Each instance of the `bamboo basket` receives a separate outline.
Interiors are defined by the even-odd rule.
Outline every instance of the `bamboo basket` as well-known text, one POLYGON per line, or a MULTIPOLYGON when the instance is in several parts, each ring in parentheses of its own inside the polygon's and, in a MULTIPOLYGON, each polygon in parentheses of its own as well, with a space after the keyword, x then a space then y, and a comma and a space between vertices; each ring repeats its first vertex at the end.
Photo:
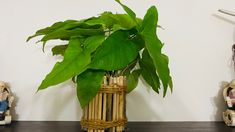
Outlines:
POLYGON ((120 132, 124 131, 125 125, 127 121, 126 114, 126 102, 125 98, 126 94, 126 79, 124 76, 114 77, 108 77, 104 76, 103 82, 100 90, 96 96, 83 110, 83 115, 81 121, 81 123, 82 129, 88 132, 120 132))

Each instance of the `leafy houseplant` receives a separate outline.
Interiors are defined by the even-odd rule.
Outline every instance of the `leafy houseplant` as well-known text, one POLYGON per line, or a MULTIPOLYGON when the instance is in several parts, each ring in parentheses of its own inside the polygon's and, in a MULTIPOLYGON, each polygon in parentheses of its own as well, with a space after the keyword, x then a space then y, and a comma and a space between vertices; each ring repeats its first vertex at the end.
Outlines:
POLYGON ((127 92, 131 92, 137 85, 139 76, 141 75, 148 85, 151 86, 154 91, 158 93, 162 83, 164 90, 164 97, 169 86, 172 91, 172 81, 168 65, 168 57, 161 52, 163 45, 156 33, 158 17, 158 13, 155 6, 150 7, 143 19, 137 18, 135 13, 129 8, 123 4, 118 0, 114 0, 121 5, 126 12, 126 14, 114 14, 110 12, 105 12, 98 16, 80 20, 67 20, 63 22, 58 22, 49 27, 38 30, 34 35, 29 37, 27 41, 34 37, 42 35, 42 39, 38 42, 43 42, 43 51, 47 41, 57 39, 66 41, 69 43, 65 45, 58 45, 52 48, 53 55, 59 55, 63 56, 63 60, 61 62, 57 62, 51 72, 44 79, 38 89, 38 90, 42 90, 54 85, 61 83, 71 78, 76 83, 77 89, 77 94, 81 107, 84 108, 95 96, 99 90, 104 76, 126 76, 127 80, 127 92))

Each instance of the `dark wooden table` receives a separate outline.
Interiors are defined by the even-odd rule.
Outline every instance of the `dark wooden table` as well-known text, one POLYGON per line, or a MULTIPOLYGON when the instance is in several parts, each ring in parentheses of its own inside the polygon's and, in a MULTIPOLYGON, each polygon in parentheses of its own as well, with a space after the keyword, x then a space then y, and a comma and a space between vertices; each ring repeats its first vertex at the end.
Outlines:
MULTIPOLYGON (((222 122, 131 122, 127 124, 126 132, 235 132, 235 128, 229 127, 228 127, 222 122)), ((22 121, 18 122, 14 122, 10 125, 4 126, 0 126, 0 132, 82 132, 80 127, 79 122, 65 122, 67 121, 59 122, 35 122, 25 121, 22 121)))

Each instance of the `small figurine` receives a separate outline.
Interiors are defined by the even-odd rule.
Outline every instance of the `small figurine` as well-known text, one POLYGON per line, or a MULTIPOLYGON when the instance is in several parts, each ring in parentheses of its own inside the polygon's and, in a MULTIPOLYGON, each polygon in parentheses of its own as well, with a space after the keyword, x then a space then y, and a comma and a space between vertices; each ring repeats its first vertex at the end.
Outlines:
POLYGON ((223 95, 225 100, 227 104, 229 109, 234 109, 235 111, 235 80, 233 80, 229 83, 226 83, 224 86, 223 95))
POLYGON ((2 81, 0 81, 0 125, 9 124, 11 123, 11 119, 10 108, 14 99, 10 90, 6 83, 2 81))

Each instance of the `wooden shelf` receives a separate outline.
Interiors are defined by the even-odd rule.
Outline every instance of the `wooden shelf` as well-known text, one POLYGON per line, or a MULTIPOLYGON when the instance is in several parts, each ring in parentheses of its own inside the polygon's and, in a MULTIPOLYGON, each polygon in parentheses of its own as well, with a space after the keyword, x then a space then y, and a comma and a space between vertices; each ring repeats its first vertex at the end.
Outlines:
MULTIPOLYGON (((228 127, 222 122, 130 122, 128 124, 125 132, 235 132, 235 128, 229 127, 228 127)), ((44 122, 28 121, 16 121, 18 122, 14 122, 10 125, 4 126, 0 126, 0 132, 82 132, 80 127, 79 122, 64 121, 48 121, 44 122)))

